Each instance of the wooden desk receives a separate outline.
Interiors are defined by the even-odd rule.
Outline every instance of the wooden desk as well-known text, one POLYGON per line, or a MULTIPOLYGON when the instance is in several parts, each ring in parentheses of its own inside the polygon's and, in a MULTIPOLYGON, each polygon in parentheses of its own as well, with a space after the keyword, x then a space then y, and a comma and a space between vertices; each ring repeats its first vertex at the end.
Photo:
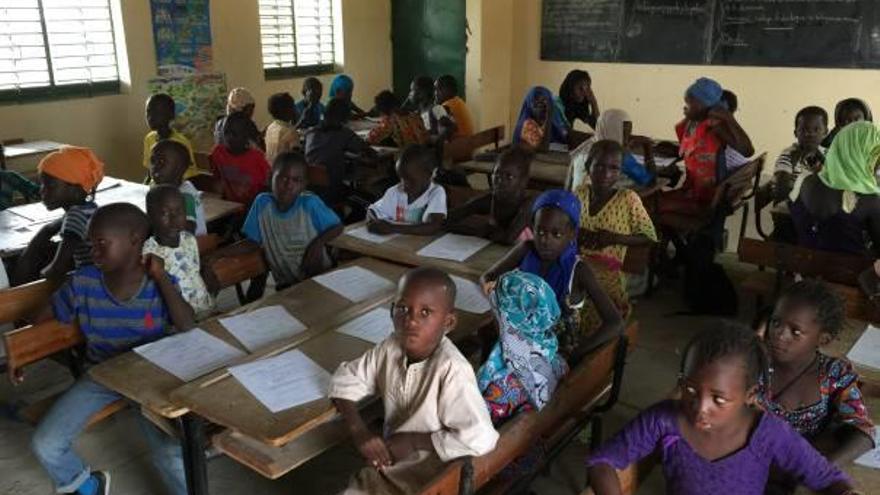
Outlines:
MULTIPOLYGON (((61 209, 49 211, 40 202, 14 206, 0 213, 0 256, 4 257, 16 254, 23 250, 43 225, 61 218, 65 212, 61 209)), ((124 202, 133 204, 146 211, 146 195, 149 190, 148 186, 107 176, 97 188, 95 202, 100 206, 117 202, 124 202)), ((236 213, 242 210, 242 204, 224 200, 216 196, 205 194, 202 199, 207 223, 236 213)))
MULTIPOLYGON (((330 242, 331 246, 363 255, 387 260, 411 266, 432 266, 457 275, 474 278, 478 277, 509 251, 512 247, 491 243, 463 262, 451 260, 419 256, 418 251, 447 233, 442 233, 434 236, 400 235, 381 244, 374 243, 343 234, 330 242)), ((345 232, 364 226, 366 222, 359 222, 346 227, 345 232)))
MULTIPOLYGON (((568 172, 568 163, 541 161, 537 157, 531 162, 529 177, 534 181, 553 186, 561 187, 564 186, 568 172)), ((493 162, 471 160, 453 164, 452 167, 468 173, 482 173, 491 176, 495 163, 493 162)))

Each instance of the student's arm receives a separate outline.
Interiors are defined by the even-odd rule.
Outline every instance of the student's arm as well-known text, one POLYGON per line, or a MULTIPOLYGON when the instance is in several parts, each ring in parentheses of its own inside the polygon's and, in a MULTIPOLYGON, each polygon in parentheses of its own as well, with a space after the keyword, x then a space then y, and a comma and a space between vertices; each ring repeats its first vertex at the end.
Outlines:
POLYGON ((361 417, 355 402, 345 399, 333 398, 332 403, 343 418, 348 428, 352 441, 361 454, 372 466, 378 470, 392 465, 394 459, 385 441, 378 435, 371 431, 361 417))
POLYGON ((607 464, 600 464, 588 468, 588 477, 590 486, 596 495, 622 495, 620 480, 615 469, 607 464))
POLYGON ((343 233, 344 227, 341 223, 328 229, 312 240, 307 247, 303 259, 303 269, 307 277, 308 276, 318 275, 323 268, 322 265, 323 254, 327 243, 328 243, 343 233))
POLYGON ((177 331, 184 331, 194 327, 195 315, 194 310, 183 298, 178 286, 173 282, 171 278, 165 270, 164 260, 160 257, 154 254, 146 254, 143 258, 143 263, 147 273, 156 285, 168 310, 172 323, 177 331))
MULTIPOLYGON (((586 122, 591 128, 595 129, 600 112, 601 114, 597 98, 590 84, 588 87, 586 98, 588 102, 590 110, 586 122)), ((572 127, 574 127, 574 122, 572 122, 572 127)))
POLYGON ((611 300, 596 279, 592 271, 586 263, 577 263, 576 281, 582 293, 593 301, 602 321, 602 325, 586 339, 578 344, 577 348, 572 353, 572 362, 577 362, 585 355, 601 346, 613 338, 620 336, 623 331, 623 321, 620 314, 611 300))
POLYGON ((865 201, 866 199, 871 202, 867 206, 870 208, 866 228, 869 237, 871 241, 873 253, 875 258, 880 257, 880 200, 876 197, 861 197, 858 201, 865 201))
POLYGON ((488 193, 469 200, 460 206, 449 211, 446 220, 447 226, 451 228, 457 223, 473 215, 482 214, 488 214, 491 203, 491 194, 488 193))
POLYGON ((511 246, 515 244, 524 230, 530 225, 532 199, 527 197, 521 205, 517 214, 505 230, 495 225, 493 232, 487 237, 492 241, 502 245, 511 246))
POLYGON ((480 277, 480 284, 487 295, 493 290, 499 277, 504 274, 518 267, 530 249, 533 241, 523 241, 512 248, 505 256, 500 259, 485 272, 480 277))
POLYGON ((374 231, 381 234, 386 233, 391 233, 417 235, 433 235, 443 231, 443 227, 445 218, 445 214, 434 213, 429 215, 427 221, 416 224, 398 224, 378 220, 380 226, 383 222, 385 225, 374 231))
POLYGON ((765 446, 764 450, 771 458, 774 464, 784 473, 788 475, 801 484, 813 491, 827 495, 843 495, 854 489, 846 475, 836 466, 823 456, 802 436, 785 423, 779 422, 773 426, 779 429, 768 441, 763 442, 765 446))
POLYGON ((719 138, 727 145, 740 152, 743 156, 748 157, 752 156, 755 151, 752 143, 748 135, 729 111, 717 108, 709 111, 709 118, 716 119, 719 123, 713 127, 713 130, 719 138))
POLYGON ((828 460, 839 467, 844 467, 863 454, 874 448, 873 439, 860 429, 847 425, 842 425, 835 433, 836 448, 824 453, 828 460))
POLYGON ((14 268, 10 273, 10 278, 13 285, 19 285, 33 281, 39 278, 39 273, 46 258, 45 254, 50 251, 51 243, 51 239, 60 229, 62 221, 58 220, 45 225, 35 235, 19 257, 14 268))
POLYGON ((60 280, 70 271, 74 269, 74 264, 73 253, 83 241, 72 234, 63 234, 62 239, 51 262, 44 268, 40 271, 40 275, 45 278, 55 280, 60 280))

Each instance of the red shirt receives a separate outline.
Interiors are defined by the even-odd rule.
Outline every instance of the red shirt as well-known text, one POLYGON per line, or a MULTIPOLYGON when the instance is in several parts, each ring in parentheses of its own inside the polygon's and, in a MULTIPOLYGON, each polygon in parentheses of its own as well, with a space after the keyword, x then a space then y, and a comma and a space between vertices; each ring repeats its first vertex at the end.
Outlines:
POLYGON ((712 130, 710 120, 706 119, 697 123, 691 123, 685 120, 676 125, 676 131, 680 144, 680 153, 683 158, 687 172, 686 180, 682 188, 692 198, 702 205, 709 205, 714 198, 716 186, 716 170, 718 166, 719 155, 723 150, 723 144, 712 130))
POLYGON ((252 202, 255 196, 266 189, 270 173, 270 167, 263 153, 259 150, 251 148, 239 155, 232 154, 224 145, 218 144, 213 149, 210 155, 211 170, 214 176, 221 181, 224 199, 248 205, 252 202))

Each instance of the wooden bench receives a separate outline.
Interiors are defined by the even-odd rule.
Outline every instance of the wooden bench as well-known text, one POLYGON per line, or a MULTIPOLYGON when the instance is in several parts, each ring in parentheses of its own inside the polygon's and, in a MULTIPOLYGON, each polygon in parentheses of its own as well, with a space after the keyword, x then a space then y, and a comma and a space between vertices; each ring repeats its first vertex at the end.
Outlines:
POLYGON ((493 146, 498 149, 500 142, 504 139, 505 133, 505 127, 502 125, 483 130, 470 136, 458 138, 444 144, 443 149, 443 163, 447 162, 456 163, 471 160, 475 152, 480 149, 487 146, 493 146))
POLYGON ((500 437, 493 451, 481 457, 460 459, 452 462, 421 491, 421 495, 449 495, 473 493, 478 490, 482 493, 503 493, 518 492, 513 488, 531 480, 529 476, 519 480, 505 480, 496 477, 505 467, 541 442, 549 448, 546 462, 553 457, 588 423, 592 426, 592 438, 601 438, 601 414, 611 408, 617 400, 622 381, 623 370, 628 349, 637 332, 637 323, 631 323, 621 338, 607 344, 587 357, 560 383, 551 400, 540 412, 532 411, 521 413, 507 422, 499 429, 500 437), (599 404, 602 397, 607 397, 606 402, 599 404))

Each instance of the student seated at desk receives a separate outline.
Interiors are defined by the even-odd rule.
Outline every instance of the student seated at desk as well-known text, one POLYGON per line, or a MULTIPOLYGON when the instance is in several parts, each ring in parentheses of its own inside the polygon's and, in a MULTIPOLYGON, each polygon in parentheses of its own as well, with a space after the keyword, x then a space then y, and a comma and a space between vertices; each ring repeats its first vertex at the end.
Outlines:
POLYGON ((816 106, 809 106, 801 109, 796 115, 794 134, 796 138, 796 142, 781 152, 775 163, 772 183, 764 188, 763 194, 770 194, 774 203, 785 201, 790 193, 797 178, 803 173, 816 173, 821 169, 827 150, 821 144, 828 131, 828 116, 824 109, 816 106))
POLYGON ((436 268, 414 268, 401 278, 391 311, 394 328, 392 335, 357 359, 340 365, 333 376, 328 395, 347 424, 353 442, 369 465, 354 476, 344 494, 415 493, 443 469, 443 464, 459 457, 484 455, 494 448, 499 435, 493 427, 487 408, 481 397, 471 365, 446 335, 457 326, 454 304, 456 288, 450 277, 436 268), (358 412, 357 402, 376 394, 383 398, 385 421, 382 435, 372 433, 358 412))
POLYGON ((563 315, 556 329, 561 351, 571 366, 576 365, 583 356, 622 332, 622 320, 613 303, 602 289, 588 264, 582 262, 578 256, 577 240, 581 211, 580 201, 571 193, 563 190, 551 190, 543 193, 535 201, 532 207, 532 231, 535 239, 520 243, 481 276, 480 281, 486 293, 491 293, 501 275, 516 268, 542 277, 552 288, 563 315), (588 332, 585 323, 592 317, 584 314, 595 308, 603 324, 596 331, 588 332), (588 298, 595 306, 584 305, 588 298))
POLYGON ((568 124, 573 130, 576 120, 580 120, 595 130, 600 113, 598 102, 592 87, 592 81, 588 72, 581 70, 573 70, 568 73, 560 86, 559 93, 555 103, 561 108, 568 124))
POLYGON ((369 131, 366 142, 371 145, 387 145, 402 148, 415 144, 425 144, 430 140, 422 120, 418 115, 403 112, 400 107, 400 102, 393 92, 385 90, 376 95, 374 100, 375 108, 379 115, 380 120, 378 125, 369 131))
POLYGON ((307 132, 305 139, 305 156, 308 164, 325 168, 329 179, 329 185, 318 189, 318 193, 327 204, 334 205, 345 199, 348 195, 348 189, 345 183, 346 178, 350 175, 347 154, 356 155, 358 159, 371 160, 375 158, 376 152, 367 143, 345 124, 348 120, 350 113, 350 108, 344 99, 331 99, 326 107, 324 117, 320 125, 307 132))
POLYGON ((826 495, 851 495, 856 493, 847 475, 823 457, 802 437, 780 418, 755 408, 758 384, 769 375, 766 356, 759 340, 749 329, 733 323, 722 322, 720 327, 701 332, 686 347, 683 354, 679 381, 680 399, 662 401, 648 408, 589 456, 587 461, 589 482, 596 495, 619 494, 621 487, 615 470, 623 469, 656 452, 660 452, 666 481, 666 493, 681 495, 701 495, 709 493, 723 493, 733 495, 764 495, 771 468, 790 474, 810 489, 826 495))
MULTIPOLYGON (((841 468, 873 447, 874 426, 867 411, 863 395, 859 388, 859 377, 848 360, 829 356, 821 352, 820 348, 829 344, 846 324, 843 301, 821 281, 803 280, 786 289, 782 294, 767 325, 765 340, 768 348, 773 375, 770 383, 763 383, 758 395, 758 402, 764 410, 781 418, 813 444, 829 460, 841 468)), ((788 489, 779 492, 790 492, 797 484, 795 480, 779 479, 777 484, 788 489)))
MULTIPOLYGON (((187 330, 193 325, 193 310, 181 296, 177 279, 165 272, 163 260, 153 255, 141 256, 143 244, 149 232, 148 217, 133 204, 115 203, 97 209, 89 225, 89 236, 94 247, 95 265, 81 266, 51 298, 51 307, 44 310, 40 320, 56 319, 64 324, 76 324, 86 339, 86 358, 89 363, 99 363, 171 333, 172 329, 187 330)), ((105 471, 92 471, 74 451, 73 444, 92 416, 106 406, 123 397, 95 382, 86 373, 55 402, 37 427, 32 440, 32 450, 52 479, 58 493, 71 493, 83 495, 105 495, 110 492, 110 474, 105 471)), ((181 450, 178 441, 165 435, 140 414, 136 414, 151 448, 153 461, 170 493, 180 495, 187 494, 181 450)))
POLYGON ((541 278, 535 274, 514 270, 501 276, 490 295, 499 329, 499 336, 486 361, 477 372, 477 382, 494 423, 498 424, 522 411, 541 410, 550 401, 558 384, 568 372, 568 365, 558 351, 559 345, 554 329, 561 315, 559 306, 552 288, 541 278))
POLYGON ((873 121, 872 113, 870 107, 862 100, 858 98, 848 98, 836 103, 834 114, 834 122, 835 126, 822 142, 822 146, 829 148, 834 139, 841 129, 854 122, 866 121, 871 122, 873 121))
POLYGON ((487 238, 499 244, 509 245, 533 238, 529 227, 532 203, 535 197, 527 189, 532 154, 518 146, 512 146, 501 153, 497 158, 492 174, 491 191, 474 198, 457 208, 449 212, 445 227, 450 232, 487 238))
POLYGON ((199 170, 197 166, 190 141, 185 136, 170 125, 174 119, 176 110, 173 98, 169 94, 160 93, 150 96, 147 100, 145 110, 146 120, 150 131, 144 136, 143 155, 143 166, 148 172, 144 182, 148 183, 151 179, 149 172, 151 168, 150 158, 153 146, 160 140, 171 140, 179 142, 186 148, 188 156, 187 166, 185 170, 185 178, 189 178, 199 174, 199 170))
POLYGON ((446 193, 442 186, 435 183, 432 179, 436 167, 434 150, 420 145, 412 145, 402 152, 396 163, 396 172, 401 182, 389 188, 382 197, 367 209, 367 226, 369 231, 378 234, 396 234, 433 235, 441 231, 447 214, 446 193))
POLYGON ((256 195, 266 188, 270 172, 270 168, 262 151, 249 146, 250 125, 254 124, 245 113, 235 112, 223 119, 223 142, 214 146, 209 158, 211 165, 212 173, 221 183, 224 199, 240 203, 244 205, 250 205, 256 195))
POLYGON ((278 154, 300 148, 300 137, 294 125, 296 119, 295 104, 293 97, 287 92, 273 94, 268 101, 268 109, 274 120, 265 129, 266 160, 271 163, 278 154))
POLYGON ((353 100, 354 82, 351 77, 344 74, 340 74, 333 79, 329 88, 327 106, 329 106, 332 101, 337 100, 346 104, 349 113, 353 118, 360 119, 367 116, 366 112, 356 105, 353 100))
POLYGON ((546 88, 542 86, 535 86, 530 89, 523 102, 512 138, 512 142, 533 151, 546 151, 551 143, 568 144, 569 126, 564 116, 555 105, 552 93, 546 88))
MULTIPOLYGON (((306 190, 306 164, 303 156, 295 152, 287 152, 278 156, 273 164, 271 193, 262 193, 255 198, 241 230, 247 240, 223 250, 223 254, 238 254, 262 249, 275 281, 277 290, 281 290, 307 278, 321 273, 332 265, 326 247, 327 243, 342 233, 343 227, 338 216, 316 195, 306 190)), ((265 278, 251 282, 247 296, 248 300, 255 300, 261 297, 265 282, 265 278)))
POLYGON ((863 255, 867 253, 865 234, 871 239, 875 256, 880 250, 880 191, 875 174, 878 168, 880 153, 880 131, 871 122, 856 122, 845 127, 839 132, 827 154, 822 169, 816 174, 804 174, 795 183, 789 198, 792 202, 789 206, 799 245, 807 248, 863 255))
POLYGON ((146 207, 152 234, 144 243, 143 254, 154 254, 163 260, 166 271, 177 279, 183 298, 193 309, 199 318, 209 315, 214 310, 214 302, 200 273, 200 258, 196 237, 186 229, 186 216, 184 195, 172 185, 155 185, 146 195, 146 207))
POLYGON ((424 127, 433 139, 441 142, 451 140, 456 130, 455 124, 445 107, 436 103, 434 82, 429 76, 419 75, 412 80, 408 97, 403 106, 405 111, 416 113, 421 117, 424 127))
MULTIPOLYGON (((9 170, 0 170, 0 212, 19 203, 27 203, 36 201, 40 196, 40 186, 32 182, 17 172, 9 170)), ((3 148, 0 148, 1 153, 3 148)))
POLYGON ((88 222, 98 206, 93 201, 97 186, 103 178, 104 165, 89 148, 66 146, 44 157, 38 166, 41 188, 42 202, 48 210, 65 209, 61 219, 47 224, 41 228, 19 258, 14 277, 16 286, 44 277, 57 280, 66 276, 69 271, 92 263, 92 249, 88 235, 88 222), (62 240, 47 264, 47 253, 53 253, 51 240, 58 233, 62 240))
POLYGON ((439 77, 434 84, 435 94, 435 103, 443 107, 454 125, 454 129, 450 135, 450 139, 470 136, 474 134, 474 126, 472 117, 466 103, 458 94, 458 83, 454 76, 446 74, 439 77))
MULTIPOLYGON (((724 167, 719 169, 718 181, 722 180, 737 170, 750 162, 750 156, 743 155, 740 151, 729 145, 725 147, 724 158, 724 167)), ((738 95, 727 89, 722 90, 721 105, 727 109, 733 119, 735 119, 735 115, 738 109, 738 95)), ((754 149, 747 134, 743 137, 748 140, 747 149, 754 149)))
POLYGON ((246 126, 246 134, 248 146, 260 149, 265 151, 265 146, 263 141, 263 137, 253 120, 253 116, 255 108, 255 101, 253 95, 245 88, 239 87, 232 90, 228 95, 225 116, 218 118, 214 128, 214 141, 215 145, 222 143, 224 138, 223 132, 225 119, 230 115, 234 113, 242 113, 247 117, 246 126))
POLYGON ((321 101, 323 90, 323 86, 320 80, 314 77, 309 77, 304 80, 301 93, 304 98, 296 103, 296 112, 299 119, 296 125, 298 129, 310 128, 316 126, 320 123, 323 116, 325 107, 321 101))
POLYGON ((151 151, 151 169, 150 173, 153 183, 157 185, 169 185, 177 188, 183 196, 185 202, 186 224, 186 230, 197 235, 203 235, 207 233, 207 228, 204 209, 202 202, 202 193, 189 181, 184 179, 184 174, 189 159, 186 148, 177 141, 163 140, 156 144, 151 151))
POLYGON ((660 197, 659 207, 661 212, 677 213, 698 216, 707 211, 714 197, 719 175, 724 166, 725 149, 729 146, 744 156, 751 156, 754 152, 748 137, 730 113, 723 107, 721 98, 723 90, 716 81, 706 78, 700 78, 689 87, 685 94, 685 118, 675 126, 680 145, 680 153, 683 158, 687 172, 686 179, 681 189, 664 193, 660 197))
MULTIPOLYGON (((582 205, 581 230, 578 239, 581 258, 591 269, 603 291, 609 296, 624 319, 629 317, 631 309, 626 288, 626 276, 622 271, 628 247, 648 246, 658 240, 654 225, 638 194, 630 189, 622 189, 615 186, 619 179, 623 152, 619 144, 613 141, 599 141, 592 147, 589 162, 590 181, 581 185, 576 191, 582 205)), ((594 331, 603 324, 593 309, 584 313, 585 317, 581 325, 589 332, 594 331)))

